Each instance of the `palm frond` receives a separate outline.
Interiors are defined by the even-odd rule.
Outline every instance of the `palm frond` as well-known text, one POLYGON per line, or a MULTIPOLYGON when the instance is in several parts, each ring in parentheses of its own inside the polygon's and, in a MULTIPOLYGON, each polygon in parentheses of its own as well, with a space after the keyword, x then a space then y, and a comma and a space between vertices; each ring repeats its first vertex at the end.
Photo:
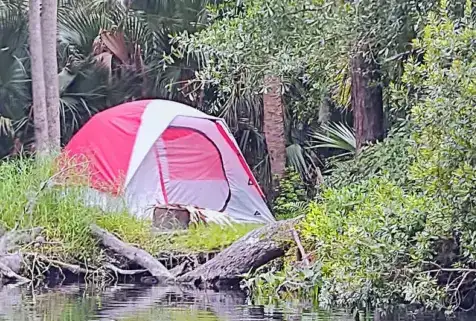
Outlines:
POLYGON ((67 48, 75 47, 82 55, 89 55, 92 51, 94 39, 97 37, 101 29, 110 29, 114 24, 113 20, 108 15, 104 15, 96 12, 90 12, 89 10, 81 8, 73 10, 68 7, 63 7, 58 10, 58 39, 60 47, 67 48))
POLYGON ((311 142, 310 148, 330 148, 342 150, 346 151, 352 154, 356 152, 356 140, 354 131, 343 123, 328 123, 330 124, 321 126, 323 132, 315 132, 311 134, 311 142))
POLYGON ((11 119, 6 117, 0 116, 0 135, 12 135, 13 133, 13 124, 11 119))
POLYGON ((308 178, 309 176, 309 172, 308 165, 306 162, 303 149, 302 148, 299 144, 292 144, 286 148, 286 156, 288 164, 292 166, 301 176, 301 177, 308 178))
POLYGON ((4 132, 7 124, 11 129, 11 124, 9 120, 13 122, 24 117, 30 104, 31 98, 31 94, 28 71, 28 53, 27 49, 28 31, 28 25, 27 16, 25 12, 26 8, 23 1, 3 1, 0 7, 0 67, 0 103, 0 113, 5 119, 2 120, 4 132))
POLYGON ((292 212, 294 217, 296 217, 307 214, 309 210, 310 206, 310 203, 308 202, 300 201, 298 202, 291 202, 286 204, 287 209, 291 212, 292 212))

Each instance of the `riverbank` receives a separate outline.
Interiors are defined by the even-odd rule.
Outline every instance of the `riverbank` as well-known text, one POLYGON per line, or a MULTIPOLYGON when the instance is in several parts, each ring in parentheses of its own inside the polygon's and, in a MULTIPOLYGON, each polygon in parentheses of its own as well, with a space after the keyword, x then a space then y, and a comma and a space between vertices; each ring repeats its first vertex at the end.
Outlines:
POLYGON ((117 280, 120 275, 124 278, 148 282, 158 282, 147 277, 151 274, 147 268, 128 257, 127 251, 143 251, 142 255, 148 255, 164 267, 164 271, 182 269, 173 273, 178 276, 199 266, 210 260, 218 253, 249 232, 261 226, 252 224, 237 224, 230 226, 221 226, 213 224, 191 226, 188 230, 172 232, 159 232, 153 228, 151 221, 135 218, 124 212, 106 213, 97 208, 87 207, 78 202, 81 191, 73 186, 59 185, 52 162, 46 160, 41 162, 29 159, 0 163, 0 177, 2 184, 0 195, 2 202, 0 209, 0 263, 3 263, 3 276, 20 282, 27 281, 41 282, 46 279, 72 277, 85 277, 99 283, 117 280), (68 187, 68 194, 63 193, 68 187))
MULTIPOLYGON (((0 208, 0 221, 2 225, 0 262, 12 259, 8 266, 14 275, 3 269, 4 280, 37 284, 73 278, 103 286, 120 282, 153 284, 169 280, 175 283, 204 288, 211 287, 220 288, 239 285, 257 302, 269 302, 274 300, 303 298, 325 307, 344 307, 357 310, 378 307, 390 310, 395 304, 408 303, 426 308, 451 311, 473 308, 475 268, 461 259, 461 245, 453 247, 454 241, 442 231, 441 204, 413 190, 405 188, 390 176, 364 177, 358 182, 324 187, 318 201, 312 201, 303 209, 306 216, 262 227, 254 225, 219 226, 213 225, 192 227, 188 230, 166 233, 154 231, 150 221, 140 220, 125 213, 105 213, 97 209, 83 206, 77 201, 80 194, 69 186, 54 185, 54 171, 50 162, 21 161, 0 163, 0 177, 3 183, 0 196, 5 205, 0 208), (67 186, 70 192, 65 196, 63 192, 67 186)), ((390 148, 384 145, 377 148, 390 148)))

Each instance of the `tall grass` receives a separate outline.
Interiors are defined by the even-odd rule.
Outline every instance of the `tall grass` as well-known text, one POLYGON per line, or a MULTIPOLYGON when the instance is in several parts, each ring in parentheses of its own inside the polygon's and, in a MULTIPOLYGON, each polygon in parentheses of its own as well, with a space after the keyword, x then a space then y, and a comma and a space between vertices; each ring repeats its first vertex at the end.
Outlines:
POLYGON ((239 225, 232 227, 223 228, 215 226, 192 228, 184 234, 172 238, 154 237, 152 233, 150 220, 140 219, 130 215, 126 212, 105 212, 98 208, 87 206, 80 201, 82 191, 80 186, 51 184, 58 172, 52 160, 41 160, 24 159, 20 160, 0 162, 0 226, 8 230, 16 228, 23 229, 34 227, 44 227, 43 235, 45 242, 41 247, 34 247, 34 251, 68 262, 75 262, 90 265, 101 265, 102 251, 97 242, 91 235, 89 226, 93 223, 119 236, 123 241, 131 243, 152 253, 167 249, 177 251, 206 251, 214 249, 222 249, 255 227, 255 225, 239 225), (64 193, 67 187, 69 193, 64 193))
POLYGON ((43 235, 46 241, 44 245, 34 250, 45 254, 52 255, 67 261, 75 261, 92 264, 99 264, 101 253, 96 241, 90 233, 89 224, 94 223, 110 231, 118 234, 124 241, 134 243, 144 248, 152 251, 154 247, 154 241, 150 234, 150 223, 131 216, 124 212, 112 213, 105 213, 98 208, 90 207, 80 202, 81 190, 79 186, 69 186, 50 184, 55 174, 55 165, 51 160, 35 161, 31 159, 0 162, 0 224, 7 230, 17 228, 21 229, 40 226, 44 228, 43 235), (64 192, 67 186, 68 193, 64 192))

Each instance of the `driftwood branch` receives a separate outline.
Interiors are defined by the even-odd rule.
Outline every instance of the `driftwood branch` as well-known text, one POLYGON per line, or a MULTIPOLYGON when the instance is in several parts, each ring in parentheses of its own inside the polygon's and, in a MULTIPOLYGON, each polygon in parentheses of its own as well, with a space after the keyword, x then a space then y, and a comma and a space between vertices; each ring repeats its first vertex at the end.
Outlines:
POLYGON ((64 269, 69 271, 74 274, 88 274, 94 272, 94 270, 89 270, 80 266, 79 265, 66 263, 55 259, 51 259, 45 256, 41 255, 37 255, 34 253, 27 253, 32 256, 36 256, 39 260, 46 262, 61 269, 64 269))
POLYGON ((4 263, 0 262, 0 274, 7 278, 16 280, 23 283, 28 282, 30 282, 30 279, 20 276, 4 263))
POLYGON ((158 261, 150 254, 148 252, 125 243, 109 232, 93 224, 91 227, 91 232, 105 247, 122 256, 136 263, 149 271, 150 274, 156 278, 160 282, 170 281, 175 279, 173 275, 158 261))
POLYGON ((297 245, 301 255, 302 259, 307 266, 311 265, 310 264, 308 257, 300 240, 299 236, 297 232, 293 227, 292 229, 292 234, 295 241, 297 245))
POLYGON ((204 283, 213 286, 234 284, 238 283, 244 274, 250 272, 274 259, 283 256, 290 247, 293 239, 291 230, 297 221, 295 218, 291 220, 281 221, 264 226, 249 233, 234 243, 211 260, 178 278, 179 282, 193 283, 197 285, 204 283))
POLYGON ((121 269, 110 263, 107 263, 103 266, 106 268, 116 273, 116 274, 125 275, 134 275, 141 274, 149 271, 145 269, 137 270, 127 270, 121 269))

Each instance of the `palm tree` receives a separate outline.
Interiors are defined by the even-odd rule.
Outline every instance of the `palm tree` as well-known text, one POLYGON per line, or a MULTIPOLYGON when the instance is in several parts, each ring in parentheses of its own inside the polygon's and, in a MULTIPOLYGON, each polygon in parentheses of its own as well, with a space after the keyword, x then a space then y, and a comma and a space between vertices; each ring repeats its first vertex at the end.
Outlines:
POLYGON ((353 55, 351 65, 352 70, 351 73, 351 101, 354 118, 354 128, 356 132, 356 146, 358 153, 366 143, 378 141, 384 138, 384 121, 383 98, 383 92, 379 77, 379 71, 375 62, 369 62, 370 59, 365 57, 360 52, 353 55))
POLYGON ((43 154, 47 152, 49 142, 47 109, 46 104, 46 96, 43 63, 42 31, 41 26, 40 10, 41 0, 29 0, 29 12, 28 16, 29 22, 29 46, 30 50, 32 87, 34 123, 35 132, 36 150, 39 154, 43 154))
POLYGON ((266 140, 266 144, 270 161, 271 175, 279 179, 285 174, 286 160, 286 139, 285 134, 284 111, 282 96, 282 84, 280 78, 273 76, 265 76, 264 81, 265 92, 263 96, 263 132, 266 140))
POLYGON ((50 147, 53 150, 57 150, 60 148, 61 140, 61 133, 60 112, 58 74, 57 51, 57 0, 43 0, 42 7, 41 25, 43 48, 44 80, 46 85, 46 91, 45 93, 47 109, 48 128, 48 132, 50 147))

